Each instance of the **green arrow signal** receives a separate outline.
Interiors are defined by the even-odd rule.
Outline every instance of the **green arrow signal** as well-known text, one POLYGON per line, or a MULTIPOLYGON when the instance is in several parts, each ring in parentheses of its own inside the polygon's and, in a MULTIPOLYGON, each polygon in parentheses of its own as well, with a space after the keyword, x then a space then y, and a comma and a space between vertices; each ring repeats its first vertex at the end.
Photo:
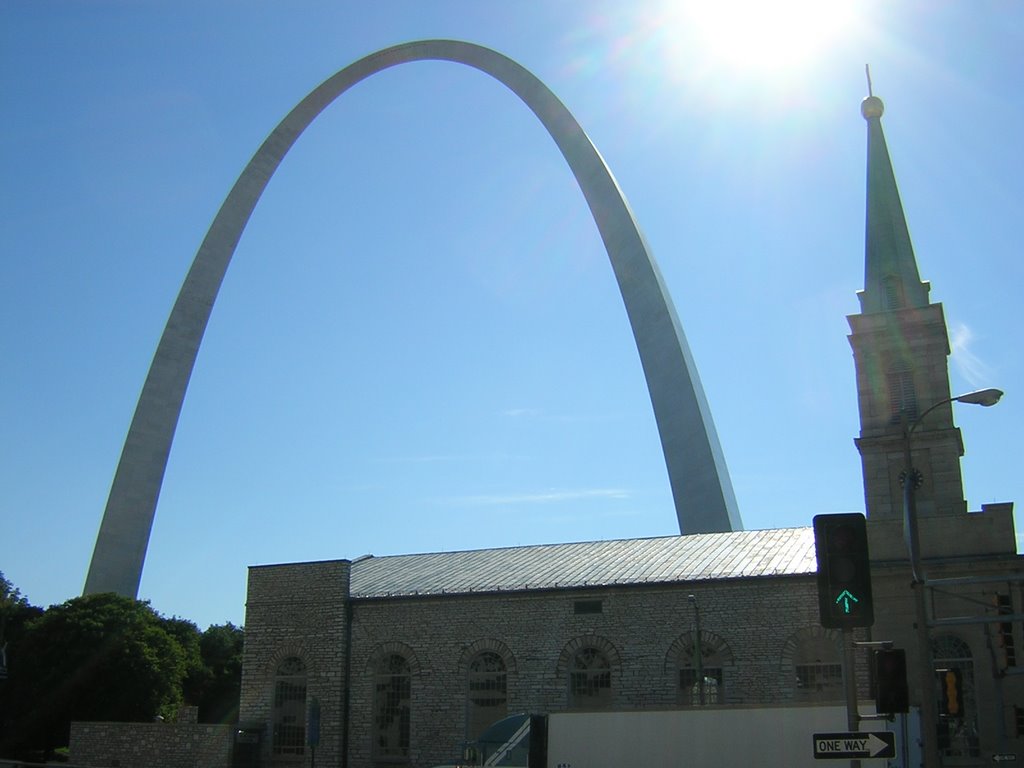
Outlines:
POLYGON ((849 614, 850 612, 850 603, 851 599, 855 603, 860 601, 851 593, 847 590, 843 590, 843 592, 837 597, 835 601, 838 605, 839 601, 843 601, 843 605, 844 613, 849 614))

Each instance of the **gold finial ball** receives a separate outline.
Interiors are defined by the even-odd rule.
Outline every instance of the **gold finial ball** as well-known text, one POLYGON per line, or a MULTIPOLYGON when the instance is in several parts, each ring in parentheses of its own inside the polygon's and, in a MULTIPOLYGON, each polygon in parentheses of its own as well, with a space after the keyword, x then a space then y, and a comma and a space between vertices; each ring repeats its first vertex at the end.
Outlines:
POLYGON ((873 95, 867 97, 862 101, 861 108, 862 115, 865 119, 880 118, 884 111, 884 105, 881 99, 873 95))

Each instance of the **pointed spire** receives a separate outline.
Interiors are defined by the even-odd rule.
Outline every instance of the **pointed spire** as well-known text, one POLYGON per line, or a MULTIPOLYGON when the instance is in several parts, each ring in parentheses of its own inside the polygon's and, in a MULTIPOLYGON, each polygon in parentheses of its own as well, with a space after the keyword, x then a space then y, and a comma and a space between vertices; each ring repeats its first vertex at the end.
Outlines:
POLYGON ((867 201, 865 272, 864 290, 858 293, 863 314, 873 313, 911 307, 923 307, 928 305, 929 283, 921 281, 897 185, 880 120, 884 110, 882 100, 872 94, 870 75, 868 71, 869 96, 861 103, 861 112, 868 124, 867 201))

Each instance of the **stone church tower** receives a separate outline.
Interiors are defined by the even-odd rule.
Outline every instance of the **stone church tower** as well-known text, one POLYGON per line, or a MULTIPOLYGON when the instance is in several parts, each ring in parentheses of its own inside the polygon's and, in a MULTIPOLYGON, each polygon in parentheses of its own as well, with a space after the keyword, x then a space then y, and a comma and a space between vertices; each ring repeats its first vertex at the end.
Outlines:
POLYGON ((861 104, 868 131, 865 280, 859 295, 861 313, 849 317, 862 431, 855 441, 862 460, 876 618, 870 638, 907 650, 911 706, 931 709, 936 734, 924 756, 925 765, 977 765, 995 755, 1021 752, 1024 733, 1024 677, 1022 665, 1021 605, 1022 559, 1017 555, 1012 503, 985 504, 979 512, 967 511, 960 465, 964 450, 961 432, 954 424, 948 369, 949 343, 942 305, 929 300, 929 284, 921 280, 882 127, 883 103, 872 94, 861 104), (929 670, 955 669, 962 681, 963 710, 959 718, 944 715, 929 670), (904 530, 904 481, 914 482, 918 536, 904 530), (907 545, 911 538, 920 557, 920 572, 911 572, 907 545), (912 428, 911 478, 905 478, 907 430, 912 428))
MULTIPOLYGON (((869 96, 861 105, 868 127, 866 246, 864 289, 858 293, 862 313, 848 317, 856 368, 861 431, 856 443, 862 458, 867 516, 873 520, 899 519, 901 515, 904 428, 929 407, 950 397, 947 359, 950 352, 942 304, 929 302, 929 283, 921 281, 881 123, 883 105, 879 97, 869 96)), ((964 452, 960 431, 953 423, 951 404, 947 403, 928 415, 914 432, 913 464, 920 474, 916 477, 918 514, 922 517, 959 515, 967 512, 959 461, 964 452)))

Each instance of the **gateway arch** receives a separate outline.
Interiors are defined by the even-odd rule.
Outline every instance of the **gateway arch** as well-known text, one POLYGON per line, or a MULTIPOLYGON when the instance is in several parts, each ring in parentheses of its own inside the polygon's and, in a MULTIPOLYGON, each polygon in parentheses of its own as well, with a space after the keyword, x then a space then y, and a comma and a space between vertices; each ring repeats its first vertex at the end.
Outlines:
POLYGON ((351 87, 381 70, 412 61, 446 60, 476 68, 506 85, 533 111, 558 146, 585 196, 611 261, 638 348, 660 436, 681 534, 739 530, 742 526, 727 469, 692 356, 659 271, 623 195, 607 166, 571 113, 543 83, 516 62, 490 49, 462 41, 426 40, 390 47, 361 59, 336 73, 307 95, 272 132, 252 158, 223 203, 199 249, 178 296, 154 356, 127 435, 99 531, 85 586, 85 594, 111 592, 136 597, 165 468, 187 386, 219 287, 248 220, 271 177, 299 136, 326 107, 351 87))

